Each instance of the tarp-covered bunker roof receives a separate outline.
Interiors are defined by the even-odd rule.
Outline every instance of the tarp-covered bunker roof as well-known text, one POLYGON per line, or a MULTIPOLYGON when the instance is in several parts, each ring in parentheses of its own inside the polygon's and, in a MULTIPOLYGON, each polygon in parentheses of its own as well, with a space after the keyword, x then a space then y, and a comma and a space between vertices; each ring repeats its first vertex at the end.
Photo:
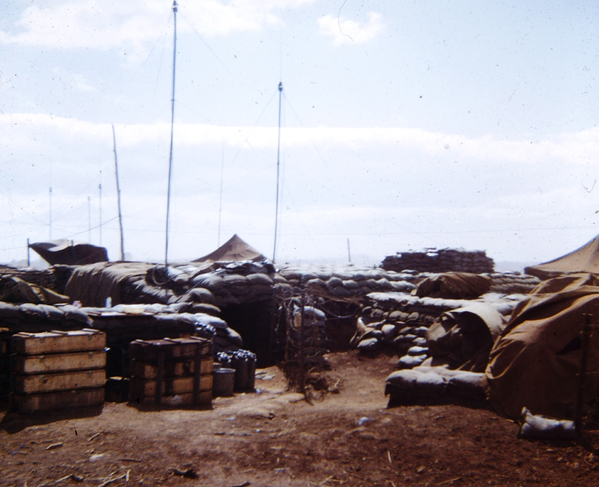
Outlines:
POLYGON ((36 251, 42 258, 52 265, 62 264, 69 265, 84 265, 108 261, 108 257, 106 248, 78 242, 72 240, 62 239, 48 242, 42 242, 29 244, 29 247, 36 251))
MULTIPOLYGON (((582 350, 581 334, 586 314, 592 314, 592 324, 596 323, 599 316, 599 278, 589 273, 564 276, 550 280, 540 285, 529 299, 521 302, 515 310, 508 324, 491 352, 486 372, 489 388, 489 401, 497 411, 515 420, 519 419, 524 406, 533 413, 558 418, 572 418, 575 410, 582 350)), ((584 405, 589 406, 596 400, 599 386, 599 333, 591 333, 590 337, 588 361, 583 393, 584 405)))
POLYGON ((535 276, 541 279, 549 279, 564 274, 582 272, 599 274, 599 235, 592 240, 578 249, 554 260, 535 266, 526 267, 524 270, 526 274, 535 276))
POLYGON ((261 261, 267 258, 248 244, 235 234, 233 237, 220 247, 211 253, 203 257, 193 260, 192 262, 208 263, 221 262, 261 261))

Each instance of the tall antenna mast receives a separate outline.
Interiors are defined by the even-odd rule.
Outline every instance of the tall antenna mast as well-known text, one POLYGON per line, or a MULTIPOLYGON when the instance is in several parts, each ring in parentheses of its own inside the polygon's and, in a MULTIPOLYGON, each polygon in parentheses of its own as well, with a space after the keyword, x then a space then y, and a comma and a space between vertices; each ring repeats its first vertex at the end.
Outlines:
POLYGON ((116 146, 116 141, 114 125, 111 124, 112 128, 113 136, 113 146, 115 165, 115 173, 117 190, 118 212, 120 228, 120 243, 121 257, 121 261, 125 261, 124 248, 124 243, 123 228, 121 206, 121 195, 119 179, 118 168, 118 164, 116 146))
MULTIPOLYGON (((99 187, 99 245, 102 246, 102 185, 100 182, 99 187)), ((101 170, 100 173, 101 175, 101 170)))
POLYGON ((50 187, 49 190, 49 239, 51 242, 52 238, 52 187, 50 187))
POLYGON ((279 102, 278 125, 278 136, 277 159, 277 177, 276 194, 275 217, 274 241, 273 252, 273 264, 276 259, 276 248, 277 244, 278 224, 279 200, 280 163, 280 151, 281 129, 281 105, 283 86, 282 81, 278 84, 279 96, 279 102))
POLYGON ((91 201, 90 196, 87 197, 88 209, 88 243, 92 244, 91 243, 91 201))
POLYGON ((219 206, 218 230, 217 247, 220 247, 221 225, 222 213, 222 199, 223 189, 224 169, 224 165, 225 143, 223 139, 221 169, 220 187, 219 206))
POLYGON ((171 126, 170 147, 169 159, 168 180, 166 219, 165 257, 165 265, 168 265, 168 253, 169 231, 169 221, 170 207, 171 187, 173 148, 174 118, 175 108, 175 85, 176 63, 176 54, 177 28, 176 15, 178 10, 178 6, 176 0, 174 0, 172 6, 174 17, 174 31, 173 54, 172 86, 171 126))

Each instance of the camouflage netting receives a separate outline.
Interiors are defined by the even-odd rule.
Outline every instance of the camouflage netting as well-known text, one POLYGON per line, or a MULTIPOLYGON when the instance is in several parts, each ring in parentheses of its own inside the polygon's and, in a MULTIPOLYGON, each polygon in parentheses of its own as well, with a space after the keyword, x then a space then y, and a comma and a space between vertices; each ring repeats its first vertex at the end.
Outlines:
POLYGON ((492 273, 494 270, 494 263, 492 259, 486 256, 486 251, 467 251, 459 249, 431 249, 424 252, 402 252, 395 255, 386 257, 382 263, 382 268, 386 270, 400 272, 408 269, 420 272, 430 272, 439 273, 452 271, 456 272, 485 273, 492 273))

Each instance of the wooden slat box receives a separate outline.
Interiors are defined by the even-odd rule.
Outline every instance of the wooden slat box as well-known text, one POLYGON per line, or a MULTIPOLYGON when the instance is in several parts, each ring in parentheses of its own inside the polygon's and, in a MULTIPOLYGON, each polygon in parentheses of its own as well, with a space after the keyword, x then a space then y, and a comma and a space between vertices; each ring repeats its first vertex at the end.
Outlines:
POLYGON ((202 357, 212 354, 212 344, 210 340, 204 339, 197 337, 190 337, 188 338, 167 338, 160 340, 136 340, 130 343, 129 348, 129 354, 130 358, 146 363, 155 364, 158 359, 160 353, 162 353, 165 361, 174 360, 195 359, 197 350, 202 357))
MULTIPOLYGON (((194 389, 194 376, 190 377, 170 378, 164 378, 162 382, 162 395, 168 396, 189 393, 193 393, 194 389)), ((137 396, 141 396, 156 397, 157 380, 135 380, 130 386, 130 391, 137 396)), ((212 391, 213 381, 213 374, 199 375, 198 389, 200 392, 207 391, 212 391)))
POLYGON ((106 353, 103 351, 85 351, 80 352, 40 355, 13 355, 11 358, 11 369, 14 373, 21 374, 40 374, 60 371, 64 372, 78 370, 106 368, 106 353))
POLYGON ((76 406, 91 406, 103 403, 104 395, 106 355, 104 349, 106 345, 106 335, 102 332, 90 329, 84 329, 66 332, 58 331, 35 333, 17 333, 11 339, 11 380, 13 392, 11 396, 11 407, 19 412, 28 412, 76 406))
POLYGON ((84 389, 65 391, 35 394, 11 394, 11 409, 15 410, 21 413, 31 413, 37 411, 44 411, 56 409, 61 409, 69 407, 98 406, 104 404, 104 387, 92 389, 84 389))
POLYGON ((85 370, 47 374, 21 375, 15 377, 14 392, 24 394, 31 394, 60 391, 104 387, 105 381, 105 369, 96 369, 94 370, 85 370))
POLYGON ((85 351, 103 350, 106 345, 106 334, 97 330, 88 329, 78 330, 65 332, 59 331, 55 331, 36 333, 31 333, 21 332, 14 335, 11 339, 11 348, 13 353, 27 355, 42 355, 54 353, 61 353, 85 351))
MULTIPOLYGON (((163 377, 178 377, 193 376, 195 368, 193 358, 180 361, 165 361, 163 377)), ((130 367, 131 375, 139 378, 148 379, 156 379, 158 372, 158 364, 152 364, 144 363, 134 358, 130 363, 130 367)), ((201 358, 200 365, 200 375, 212 374, 213 370, 213 359, 212 354, 201 358)))
POLYGON ((160 340, 135 340, 129 344, 129 355, 131 359, 131 371, 129 399, 130 403, 144 404, 153 404, 159 406, 210 405, 213 379, 212 374, 213 358, 211 341, 196 337, 171 339, 167 338, 160 340))

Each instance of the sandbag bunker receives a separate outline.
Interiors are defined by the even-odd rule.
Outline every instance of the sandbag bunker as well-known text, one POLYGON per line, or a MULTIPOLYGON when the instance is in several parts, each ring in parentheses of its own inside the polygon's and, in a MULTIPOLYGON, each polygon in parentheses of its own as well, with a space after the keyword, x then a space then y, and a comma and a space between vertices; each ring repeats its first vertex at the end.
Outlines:
MULTIPOLYGON (((18 332, 61 331, 89 328, 106 334, 106 397, 113 401, 131 398, 129 379, 135 383, 135 403, 146 405, 205 405, 208 384, 224 396, 233 393, 227 384, 221 383, 233 370, 232 386, 236 390, 253 390, 255 368, 287 361, 312 367, 326 367, 326 353, 356 348, 366 354, 389 351, 398 357, 398 370, 385 388, 394 403, 417 401, 417 391, 427 389, 423 399, 445 401, 457 391, 468 391, 469 396, 479 400, 478 380, 431 369, 442 363, 446 369, 467 368, 465 372, 480 374, 492 344, 506 320, 525 293, 538 283, 538 279, 518 274, 450 272, 437 273, 344 265, 285 265, 278 268, 235 236, 216 252, 194 262, 167 266, 134 262, 101 262, 80 266, 57 265, 52 270, 54 281, 45 274, 44 282, 56 295, 45 296, 41 289, 27 289, 27 283, 11 286, 12 302, 0 302, 0 324, 5 334, 5 350, 9 350, 9 337, 18 332), (147 364, 155 369, 148 377, 131 366, 142 359, 131 357, 131 344, 140 340, 148 343, 188 339, 193 337, 210 341, 213 368, 211 381, 205 377, 207 366, 204 362, 198 377, 191 357, 158 373, 159 363, 147 364)), ((6 367, 1 368, 5 387, 8 382, 6 367)))

